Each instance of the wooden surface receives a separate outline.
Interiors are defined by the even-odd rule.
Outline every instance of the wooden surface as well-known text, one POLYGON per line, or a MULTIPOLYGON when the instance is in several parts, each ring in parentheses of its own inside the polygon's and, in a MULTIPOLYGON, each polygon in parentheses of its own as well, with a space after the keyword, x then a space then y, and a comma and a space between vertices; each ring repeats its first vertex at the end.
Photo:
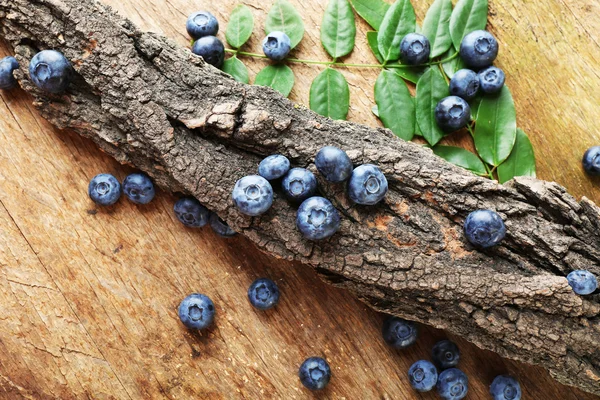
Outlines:
MULTIPOLYGON (((173 196, 160 192, 152 205, 136 206, 123 200, 109 209, 97 209, 85 194, 90 177, 107 171, 122 179, 131 171, 98 152, 95 146, 73 134, 56 130, 38 116, 28 96, 18 90, 1 94, 0 125, 0 305, 4 311, 0 328, 0 398, 309 398, 313 396, 302 388, 295 374, 304 357, 319 355, 329 359, 334 375, 330 387, 317 398, 436 398, 432 395, 418 395, 409 388, 406 371, 415 360, 428 357, 429 349, 445 333, 424 327, 418 345, 400 353, 384 346, 380 337, 381 317, 343 292, 323 284, 308 268, 265 257, 242 238, 223 240, 207 229, 196 231, 183 228, 172 215, 173 196), (182 297, 197 290, 214 299, 217 309, 216 327, 203 335, 188 333, 179 322, 175 310, 182 297), (266 313, 253 311, 246 300, 246 289, 253 279, 265 275, 279 282, 283 297, 279 307, 266 313)), ((600 98, 600 80, 597 73, 600 24, 599 5, 570 1, 510 2, 491 1, 491 28, 502 44, 498 65, 505 69, 516 101, 519 124, 530 134, 538 159, 539 177, 560 182, 576 195, 600 200, 597 182, 585 178, 578 162, 584 150, 598 139, 595 117, 600 98)), ((541 369, 514 363, 458 340, 464 356, 460 366, 470 377, 470 399, 487 398, 487 387, 495 375, 508 372, 519 377, 527 399, 586 399, 595 397, 557 384, 541 369)), ((216 14, 223 30, 235 1, 189 3, 182 0, 104 0, 143 28, 159 32, 186 44, 184 24, 188 13, 205 8, 216 14)), ((343 70, 351 86, 351 120, 373 125, 378 123, 369 111, 373 103, 372 90, 377 70, 343 70)), ((293 1, 305 18, 307 32, 295 57, 326 60, 325 52, 320 48, 318 30, 325 3, 318 0, 293 1)), ((307 104, 309 84, 321 67, 294 65, 296 84, 291 99, 307 104)), ((259 51, 263 22, 271 2, 245 1, 254 11, 257 25, 248 50, 259 51)), ((374 62, 363 36, 368 27, 360 20, 356 49, 347 62, 374 62)), ((430 1, 414 4, 421 20, 430 1)), ((253 77, 265 62, 248 62, 253 77)))

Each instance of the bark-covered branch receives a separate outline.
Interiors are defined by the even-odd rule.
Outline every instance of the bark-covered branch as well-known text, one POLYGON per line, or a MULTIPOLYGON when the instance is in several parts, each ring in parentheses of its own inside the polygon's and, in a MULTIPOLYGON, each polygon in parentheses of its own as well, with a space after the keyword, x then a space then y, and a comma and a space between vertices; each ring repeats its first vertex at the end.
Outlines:
POLYGON ((331 121, 292 103, 270 89, 239 84, 166 38, 143 32, 94 0, 0 0, 0 24, 5 37, 14 47, 21 66, 18 76, 21 86, 33 95, 42 115, 60 128, 69 128, 95 141, 104 151, 151 174, 162 187, 192 194, 268 253, 310 265, 334 284, 350 290, 374 308, 454 332, 483 348, 490 349, 506 357, 544 366, 560 381, 600 395, 600 296, 583 298, 573 294, 564 276, 572 269, 586 268, 600 275, 600 209, 586 199, 578 202, 557 184, 531 179, 519 179, 503 186, 448 164, 425 148, 398 140, 388 131, 346 122, 331 121), (384 203, 376 207, 356 207, 346 198, 344 186, 320 181, 320 191, 334 203, 343 216, 342 230, 327 242, 306 242, 295 228, 295 208, 279 196, 270 212, 259 218, 247 218, 235 210, 229 196, 236 179, 254 172, 262 156, 274 153, 286 154, 295 166, 314 168, 311 162, 319 147, 334 144, 346 150, 356 164, 371 162, 380 166, 390 182, 390 191, 384 203), (53 96, 39 91, 29 80, 26 65, 36 50, 47 48, 60 49, 73 63, 78 76, 65 95, 53 96), (462 223, 467 214, 477 208, 495 208, 505 219, 509 233, 502 246, 483 252, 475 250, 463 239, 462 223))

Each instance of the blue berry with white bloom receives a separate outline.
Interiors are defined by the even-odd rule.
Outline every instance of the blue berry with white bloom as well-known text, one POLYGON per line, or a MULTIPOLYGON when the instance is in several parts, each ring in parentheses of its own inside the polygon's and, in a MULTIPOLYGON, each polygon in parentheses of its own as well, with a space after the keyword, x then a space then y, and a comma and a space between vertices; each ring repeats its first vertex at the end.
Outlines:
POLYGON ((201 11, 191 14, 188 18, 186 24, 186 29, 189 35, 195 40, 205 36, 216 36, 219 29, 219 25, 218 21, 214 15, 209 12, 205 11, 201 11))
POLYGON ((363 205, 374 205, 381 201, 385 196, 388 190, 388 183, 386 178, 382 172, 377 166, 370 164, 364 164, 354 169, 350 178, 348 186, 348 195, 353 202, 363 205))
POLYGON ((454 96, 457 96, 468 101, 472 100, 477 94, 480 88, 480 77, 474 71, 467 69, 461 69, 453 75, 449 85, 449 93, 454 96))
POLYGON ((41 89, 51 93, 62 93, 67 87, 71 80, 73 72, 71 64, 62 53, 54 50, 43 50, 35 55, 30 61, 29 70, 30 76, 34 84, 41 89))
POLYGON ((505 73, 500 69, 496 67, 492 66, 479 72, 478 76, 480 81, 480 85, 482 92, 488 94, 492 94, 500 92, 505 83, 505 73))
POLYGON ((6 90, 14 88, 18 84, 13 74, 13 71, 19 68, 19 64, 15 57, 8 56, 0 60, 0 89, 6 90))
POLYGON ((584 270, 575 270, 567 275, 567 279, 569 284, 572 288, 575 293, 579 295, 588 295, 594 293, 598 287, 597 279, 591 272, 584 270))
POLYGON ((108 206, 116 203, 120 197, 121 193, 121 186, 118 180, 112 174, 98 174, 90 182, 88 188, 88 194, 91 200, 95 202, 97 205, 108 206))
POLYGON ((449 340, 443 340, 438 342, 433 346, 432 351, 432 359, 437 366, 442 369, 446 369, 457 366, 460 360, 460 351, 457 345, 453 342, 449 340))
POLYGON ((468 215, 464 224, 464 230, 467 240, 474 245, 483 248, 488 248, 499 244, 504 238, 506 234, 506 227, 501 217, 496 212, 489 210, 476 210, 468 215))
POLYGON ((414 65, 419 65, 428 61, 430 54, 430 43, 427 37, 421 34, 415 33, 408 33, 402 40, 400 46, 400 58, 403 64, 414 65))
POLYGON ((187 227, 198 228, 205 226, 208 223, 210 211, 205 207, 196 199, 192 197, 184 197, 177 201, 174 206, 174 212, 179 221, 187 227))
POLYGON ((269 210, 273 202, 273 192, 271 184, 264 178, 258 175, 251 175, 242 178, 235 183, 232 195, 233 201, 237 208, 244 214, 251 216, 257 216, 263 214, 269 210))
POLYGON ((273 180, 278 179, 284 176, 290 169, 290 162, 285 156, 281 155, 271 155, 262 160, 259 165, 258 170, 259 175, 263 177, 268 180, 273 180))
POLYGON ((141 173, 135 173, 127 176, 123 182, 123 191, 130 201, 137 204, 147 204, 152 201, 155 195, 155 190, 153 182, 148 175, 141 173))
POLYGON ((321 390, 325 388, 329 382, 331 377, 331 370, 327 361, 319 357, 310 357, 303 362, 299 369, 299 377, 302 384, 307 388, 311 390, 321 390))
POLYGON ((492 65, 498 54, 499 47, 496 38, 488 32, 483 30, 477 30, 466 35, 463 39, 460 46, 460 57, 468 67, 478 70, 492 65))
POLYGON ((583 167, 585 171, 588 175, 595 176, 600 175, 600 145, 591 147, 584 153, 582 161, 583 167))
POLYGON ((445 400, 458 400, 462 399, 467 395, 468 389, 468 378, 462 371, 456 368, 451 368, 444 371, 439 374, 437 383, 436 385, 439 396, 445 400))
POLYGON ((215 233, 222 237, 228 238, 236 235, 237 233, 215 213, 211 213, 209 219, 211 227, 215 233))
POLYGON ((281 61, 287 57, 291 49, 291 42, 289 37, 286 33, 279 31, 273 31, 266 36, 262 42, 262 46, 264 54, 270 59, 276 61, 281 61))
POLYGON ((384 322, 382 330, 382 335, 385 342, 390 346, 397 349, 403 349, 412 345, 416 342, 418 335, 418 330, 416 325, 412 321, 408 321, 401 318, 392 316, 387 318, 384 322))
POLYGON ((202 294, 194 293, 182 300, 178 308, 178 314, 181 321, 187 328, 202 330, 207 328, 212 325, 215 314, 215 308, 213 302, 208 296, 202 294))
POLYGON ((438 377, 438 373, 436 367, 431 362, 424 360, 419 360, 410 367, 408 372, 409 382, 414 389, 420 392, 427 392, 433 389, 436 385, 438 377))
POLYGON ((272 280, 265 278, 259 278, 251 284, 248 290, 248 297, 251 305, 260 310, 266 310, 272 308, 278 303, 280 296, 280 292, 278 286, 272 280))
POLYGON ((225 55, 225 49, 223 44, 217 37, 213 36, 205 36, 200 38, 193 44, 192 49, 193 53, 202 57, 206 63, 210 64, 217 68, 221 68, 223 64, 225 55))
POLYGON ((292 168, 284 177, 282 183, 282 188, 286 196, 292 201, 301 202, 315 194, 317 187, 317 180, 313 173, 303 168, 292 168))
POLYGON ((504 375, 500 375, 495 378, 490 386, 490 393, 493 399, 494 400, 520 400, 522 394, 520 385, 518 381, 514 378, 510 376, 504 375))
POLYGON ((439 101, 436 107, 434 116, 437 124, 443 131, 448 133, 456 131, 465 127, 471 118, 471 109, 468 103, 463 98, 456 96, 448 96, 439 101))
POLYGON ((322 197, 315 196, 304 201, 300 206, 297 213, 296 225, 305 238, 311 240, 320 240, 328 238, 334 235, 340 229, 340 218, 338 212, 330 201, 322 197))
POLYGON ((327 181, 336 182, 342 182, 348 179, 351 175, 353 171, 353 165, 347 153, 341 149, 333 146, 325 146, 319 150, 315 158, 315 165, 317 169, 324 177, 327 181))

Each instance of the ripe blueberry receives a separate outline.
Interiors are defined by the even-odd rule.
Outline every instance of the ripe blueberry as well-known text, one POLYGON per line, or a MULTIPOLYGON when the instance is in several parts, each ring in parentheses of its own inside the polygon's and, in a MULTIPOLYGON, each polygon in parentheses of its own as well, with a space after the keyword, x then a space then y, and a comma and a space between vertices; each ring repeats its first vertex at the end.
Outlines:
POLYGON ((259 175, 263 177, 268 180, 273 180, 278 179, 282 177, 289 171, 290 167, 290 162, 285 156, 281 155, 271 155, 262 160, 259 165, 258 170, 259 175))
POLYGON ((297 202, 301 202, 315 194, 317 187, 317 181, 313 173, 303 168, 293 168, 284 176, 282 183, 282 188, 285 194, 289 199, 297 202))
POLYGON ((273 203, 273 191, 269 182, 261 176, 257 175, 251 175, 242 178, 235 183, 232 195, 233 201, 237 208, 244 214, 251 216, 258 216, 268 211, 273 203))
POLYGON ((591 272, 584 270, 576 270, 571 272, 567 275, 567 279, 569 284, 572 288, 575 293, 579 295, 588 295, 592 293, 597 290, 598 284, 597 279, 591 272))
POLYGON ((430 42, 425 36, 417 33, 408 33, 402 40, 400 46, 400 58, 403 64, 414 65, 419 65, 428 61, 430 54, 430 42))
POLYGON ((210 212, 196 199, 192 197, 184 197, 177 201, 174 206, 174 212, 179 221, 188 227, 196 228, 205 226, 208 221, 210 212))
POLYGON ((432 351, 432 359, 435 364, 441 369, 446 369, 457 366, 460 360, 460 351, 457 345, 453 342, 449 340, 443 340, 438 342, 433 346, 432 351))
POLYGON ((501 217, 496 212, 489 210, 476 210, 468 215, 464 224, 464 230, 467 240, 474 245, 483 248, 488 248, 496 245, 502 241, 506 233, 506 227, 501 217))
POLYGON ((189 329, 197 329, 201 330, 209 327, 213 323, 215 312, 214 304, 210 298, 203 294, 193 293, 183 299, 178 308, 179 317, 182 323, 189 329))
POLYGON ((500 375, 495 378, 490 386, 490 393, 493 399, 494 400, 521 400, 521 390, 519 382, 514 378, 510 376, 504 375, 500 375))
POLYGON ((53 50, 43 50, 35 55, 31 60, 29 67, 30 76, 35 85, 44 90, 51 93, 59 93, 64 91, 69 84, 72 76, 72 67, 69 61, 60 52, 53 50))
POLYGON ((492 65, 498 54, 498 43, 494 36, 488 32, 483 30, 479 30, 470 33, 463 38, 460 48, 460 56, 467 66, 476 69, 484 68, 492 65))
POLYGON ((280 61, 286 58, 289 53, 291 49, 291 45, 289 36, 283 32, 279 31, 275 31, 268 34, 264 39, 262 43, 263 53, 270 59, 276 61, 280 61))
POLYGON ((438 377, 438 373, 436 367, 431 362, 424 360, 419 360, 410 367, 408 371, 408 375, 411 386, 416 390, 420 392, 426 392, 432 390, 436 385, 438 377))
POLYGON ((317 169, 324 177, 327 181, 336 182, 342 182, 346 180, 351 176, 353 169, 352 163, 345 151, 333 146, 325 146, 319 150, 315 158, 315 165, 317 169))
POLYGON ((230 227, 215 213, 211 213, 209 218, 210 222, 210 225, 214 232, 223 237, 231 237, 236 235, 237 233, 230 227))
POLYGON ((18 61, 13 56, 9 56, 3 58, 0 62, 0 89, 4 89, 4 90, 13 88, 18 84, 12 72, 19 67, 18 61))
POLYGON ((332 236, 340 229, 340 218, 338 212, 330 201, 322 197, 315 196, 304 201, 300 206, 297 213, 296 225, 305 238, 311 240, 321 240, 332 236))
POLYGON ((127 176, 123 182, 123 191, 130 201, 137 204, 148 204, 155 197, 155 189, 152 180, 146 174, 140 173, 135 173, 127 176))
POLYGON ((213 66, 219 68, 223 65, 225 52, 224 45, 217 37, 213 36, 205 36, 198 39, 194 44, 192 48, 192 52, 197 55, 203 57, 204 61, 213 66))
POLYGON ((497 93, 501 90, 504 85, 505 81, 505 73, 500 69, 496 67, 492 66, 478 72, 479 79, 482 92, 489 94, 497 93))
POLYGON ((383 340, 390 346, 397 349, 403 349, 412 345, 416 342, 418 334, 417 326, 413 322, 392 316, 387 318, 384 322, 382 330, 383 340))
POLYGON ((458 400, 462 399, 467 395, 468 389, 468 378, 462 371, 456 368, 451 368, 440 372, 437 383, 437 390, 440 397, 445 400, 458 400))
POLYGON ((379 168, 377 166, 370 164, 364 164, 354 169, 350 178, 348 185, 348 195, 353 202, 363 205, 374 205, 381 201, 385 196, 388 190, 388 183, 386 178, 379 168))
POLYGON ((307 388, 311 390, 320 390, 326 387, 330 380, 331 376, 331 370, 327 361, 319 357, 310 357, 304 361, 300 367, 298 372, 301 383, 307 388))
POLYGON ((259 278, 252 283, 248 289, 248 297, 252 306, 261 310, 266 310, 272 308, 278 303, 280 295, 279 289, 275 282, 266 278, 259 278))
POLYGON ((186 24, 186 29, 189 35, 195 40, 205 36, 216 36, 219 29, 219 25, 218 21, 214 15, 209 12, 205 11, 201 11, 191 14, 188 18, 186 24))
POLYGON ((454 96, 457 96, 467 101, 472 100, 478 93, 480 86, 480 81, 478 75, 474 71, 467 69, 461 69, 453 75, 449 85, 449 93, 454 96))
POLYGON ((90 182, 88 188, 88 195, 92 201, 99 205, 108 206, 117 202, 121 194, 121 186, 118 180, 113 175, 104 173, 95 176, 90 182))
POLYGON ((438 125, 444 132, 453 132, 466 126, 470 119, 471 111, 469 104, 463 99, 457 96, 449 96, 439 101, 435 110, 435 118, 438 125))
POLYGON ((595 176, 600 175, 600 145, 591 147, 584 153, 582 161, 583 167, 586 173, 589 175, 595 176))

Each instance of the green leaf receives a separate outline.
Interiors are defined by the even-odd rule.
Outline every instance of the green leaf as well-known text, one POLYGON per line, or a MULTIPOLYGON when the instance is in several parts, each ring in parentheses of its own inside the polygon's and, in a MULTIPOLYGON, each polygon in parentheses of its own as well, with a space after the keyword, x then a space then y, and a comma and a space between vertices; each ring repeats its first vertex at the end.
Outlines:
POLYGON ((391 6, 383 0, 350 0, 357 14, 361 16, 374 30, 379 30, 381 24, 384 18, 386 13, 391 6))
POLYGON ((373 114, 379 118, 380 117, 379 112, 378 106, 376 105, 374 105, 371 110, 373 114))
POLYGON ((350 96, 348 83, 342 73, 331 68, 327 68, 317 76, 311 84, 309 101, 310 109, 324 116, 340 120, 345 120, 349 109, 349 98, 350 96))
POLYGON ((254 25, 254 19, 249 7, 240 4, 234 8, 231 14, 229 22, 226 29, 226 39, 230 46, 234 48, 239 48, 247 42, 252 33, 254 25))
POLYGON ((474 136, 474 140, 477 151, 481 158, 489 164, 496 166, 500 165, 510 154, 514 145, 516 134, 516 113, 513 99, 507 86, 504 86, 500 93, 494 96, 485 96, 482 100, 478 110, 478 117, 474 136))
POLYGON ((421 77, 416 86, 416 118, 418 126, 423 136, 431 146, 436 145, 442 138, 444 134, 438 125, 435 119, 435 110, 437 105, 440 100, 449 95, 448 85, 438 68, 429 68, 421 77))
POLYGON ((437 57, 445 53, 450 47, 452 43, 452 39, 450 33, 449 23, 452 12, 452 4, 451 0, 435 0, 427 12, 425 19, 423 23, 422 34, 426 36, 430 41, 431 49, 430 57, 433 58, 437 57))
POLYGON ((277 64, 275 65, 270 65, 259 71, 255 79, 255 85, 266 86, 270 87, 278 91, 287 97, 290 93, 294 84, 294 75, 292 70, 288 66, 281 64, 277 64))
POLYGON ((380 53, 378 48, 377 37, 377 32, 375 31, 368 31, 367 34, 367 41, 374 55, 378 61, 379 63, 383 63, 383 58, 380 53))
POLYGON ((515 144, 509 157, 499 166, 497 170, 500 183, 504 183, 517 176, 527 176, 536 177, 536 169, 534 152, 530 141, 525 132, 520 129, 517 129, 515 144))
POLYGON ((321 27, 321 42, 326 51, 334 58, 339 58, 348 54, 353 50, 355 43, 356 27, 355 25, 354 14, 348 0, 330 0, 324 14, 321 27))
POLYGON ((459 0, 456 5, 452 13, 450 20, 450 32, 455 48, 460 50, 460 45, 464 36, 474 31, 485 29, 487 23, 488 11, 488 0, 459 0))
MULTIPOLYGON (((465 64, 459 56, 458 56, 453 59, 447 62, 442 64, 443 69, 447 76, 451 79, 458 70, 466 68, 465 64)), ((449 50, 443 55, 442 54, 442 59, 446 59, 452 56, 457 52, 452 45, 449 50)))
POLYGON ((415 131, 415 109, 414 102, 406 85, 402 78, 393 72, 385 70, 380 73, 375 85, 375 98, 380 116, 380 118, 386 128, 390 130, 399 137, 407 141, 413 138, 415 131))
POLYGON ((304 34, 304 24, 301 16, 294 7, 290 4, 288 0, 276 0, 275 4, 273 5, 268 14, 265 23, 265 32, 267 35, 274 31, 281 31, 285 33, 289 36, 291 43, 291 49, 295 48, 301 40, 304 34))
POLYGON ((240 82, 248 84, 249 82, 249 76, 248 71, 246 67, 243 62, 239 60, 235 55, 225 61, 223 65, 222 70, 226 73, 230 75, 236 80, 240 82))
POLYGON ((479 108, 483 99, 483 95, 484 94, 478 93, 474 99, 470 101, 471 114, 471 118, 475 121, 477 121, 479 108))
POLYGON ((398 60, 400 53, 400 43, 406 34, 414 32, 416 27, 416 18, 413 6, 409 0, 397 0, 387 12, 381 25, 377 38, 379 51, 385 61, 389 61, 398 60))
MULTIPOLYGON (((388 68, 387 70, 393 71, 397 75, 410 82, 416 84, 420 78, 426 70, 426 68, 420 67, 407 67, 405 68, 388 68)), ((393 65, 398 63, 389 63, 393 65)))
POLYGON ((432 148, 433 152, 440 157, 453 164, 459 166, 479 175, 483 176, 487 175, 486 169, 483 163, 476 155, 469 151, 462 148, 451 146, 443 146, 439 145, 432 148))

